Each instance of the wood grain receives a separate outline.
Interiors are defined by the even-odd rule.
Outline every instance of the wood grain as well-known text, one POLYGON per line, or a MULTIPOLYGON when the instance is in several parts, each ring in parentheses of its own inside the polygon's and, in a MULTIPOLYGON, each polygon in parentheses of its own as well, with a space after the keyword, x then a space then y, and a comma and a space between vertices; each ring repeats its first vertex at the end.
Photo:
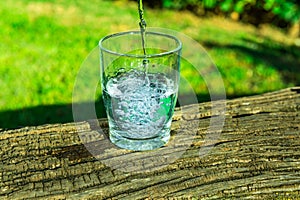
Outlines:
POLYGON ((144 152, 135 152, 117 148, 108 141, 108 125, 106 119, 94 120, 79 123, 57 124, 23 128, 12 130, 0 130, 0 199, 300 199, 300 87, 296 87, 256 96, 240 98, 221 102, 210 102, 186 106, 177 109, 173 118, 171 140, 168 145, 157 150, 144 152), (226 106, 226 110, 218 109, 218 104, 226 106), (211 110, 214 105, 217 111, 211 110), (224 127, 222 119, 225 119, 224 127))

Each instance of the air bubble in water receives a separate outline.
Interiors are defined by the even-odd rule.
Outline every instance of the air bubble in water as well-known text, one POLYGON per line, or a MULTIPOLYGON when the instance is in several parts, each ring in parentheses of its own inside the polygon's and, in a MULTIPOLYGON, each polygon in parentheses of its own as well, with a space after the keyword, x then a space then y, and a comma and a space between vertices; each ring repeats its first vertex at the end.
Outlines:
POLYGON ((149 84, 147 85, 144 84, 144 72, 133 70, 122 75, 122 78, 117 77, 107 83, 106 90, 111 102, 112 116, 109 117, 116 122, 114 128, 126 131, 132 135, 144 135, 145 137, 149 137, 157 133, 170 118, 171 118, 176 98, 176 88, 172 80, 168 80, 168 78, 161 74, 148 74, 149 84))

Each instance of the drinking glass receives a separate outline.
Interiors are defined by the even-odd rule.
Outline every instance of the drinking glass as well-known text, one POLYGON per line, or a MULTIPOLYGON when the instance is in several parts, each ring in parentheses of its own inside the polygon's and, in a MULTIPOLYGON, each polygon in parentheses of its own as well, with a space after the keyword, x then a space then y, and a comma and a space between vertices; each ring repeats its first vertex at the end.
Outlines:
POLYGON ((102 94, 109 124, 109 137, 112 143, 122 148, 138 151, 151 150, 161 147, 167 143, 170 138, 171 123, 175 105, 176 105, 179 82, 180 55, 182 46, 181 42, 175 37, 164 33, 154 32, 146 32, 142 41, 141 31, 130 31, 109 35, 99 40, 100 54, 101 80, 102 94))

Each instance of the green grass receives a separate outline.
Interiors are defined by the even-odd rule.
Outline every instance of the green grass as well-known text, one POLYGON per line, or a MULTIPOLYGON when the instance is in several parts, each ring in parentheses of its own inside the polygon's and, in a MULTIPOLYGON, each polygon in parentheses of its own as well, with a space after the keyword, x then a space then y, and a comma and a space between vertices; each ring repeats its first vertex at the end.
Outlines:
MULTIPOLYGON (((0 78, 0 127, 7 128, 48 123, 72 121, 72 92, 76 75, 82 63, 92 49, 97 46, 99 39, 108 34, 137 28, 138 24, 137 6, 135 2, 94 0, 85 1, 79 0, 8 0, 0 2, 0 78)), ((184 33, 201 43, 207 50, 221 72, 228 98, 262 93, 300 84, 300 52, 299 47, 294 46, 294 41, 279 30, 268 26, 258 29, 251 26, 220 18, 204 19, 198 18, 187 12, 177 12, 166 10, 156 10, 146 9, 145 16, 149 26, 168 28, 184 33)), ((208 100, 208 95, 204 81, 196 76, 192 68, 187 65, 182 67, 182 73, 187 79, 201 99, 208 100)), ((96 96, 99 117, 104 116, 102 111, 103 107, 96 96)), ((86 98, 82 96, 82 102, 86 98)))

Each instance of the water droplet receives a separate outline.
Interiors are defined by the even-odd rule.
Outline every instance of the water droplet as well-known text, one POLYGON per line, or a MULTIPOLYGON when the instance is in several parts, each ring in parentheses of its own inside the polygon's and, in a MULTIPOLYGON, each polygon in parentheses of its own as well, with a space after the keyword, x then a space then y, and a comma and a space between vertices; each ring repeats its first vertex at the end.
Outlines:
POLYGON ((125 68, 120 68, 118 71, 122 73, 124 73, 126 71, 125 68))

